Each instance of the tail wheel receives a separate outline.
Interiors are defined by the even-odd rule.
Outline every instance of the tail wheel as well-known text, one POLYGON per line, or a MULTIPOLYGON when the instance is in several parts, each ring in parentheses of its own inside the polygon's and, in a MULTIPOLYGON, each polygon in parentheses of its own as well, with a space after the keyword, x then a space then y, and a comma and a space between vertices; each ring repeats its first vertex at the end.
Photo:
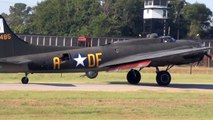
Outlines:
POLYGON ((86 71, 86 76, 91 79, 93 79, 97 77, 98 75, 98 71, 88 71, 87 73, 86 71))
POLYGON ((159 71, 161 72, 157 72, 156 80, 159 86, 168 86, 170 84, 171 80, 171 76, 169 72, 165 71, 159 71))
POLYGON ((141 75, 139 71, 135 70, 133 70, 133 69, 129 71, 127 75, 127 80, 129 84, 131 84, 135 85, 139 83, 141 79, 141 75))
POLYGON ((28 77, 23 77, 21 81, 23 85, 24 84, 28 84, 29 80, 28 77))

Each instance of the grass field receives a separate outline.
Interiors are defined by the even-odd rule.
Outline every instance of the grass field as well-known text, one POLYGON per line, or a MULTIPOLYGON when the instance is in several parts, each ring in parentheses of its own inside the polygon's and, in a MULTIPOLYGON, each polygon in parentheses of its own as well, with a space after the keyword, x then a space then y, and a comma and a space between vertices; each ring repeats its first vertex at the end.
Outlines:
MULTIPOLYGON (((197 120, 208 120, 213 119, 213 89, 212 92, 194 92, 196 91, 176 92, 147 91, 127 92, 91 92, 69 91, 62 91, 58 92, 48 91, 44 92, 26 91, 0 91, 0 120, 12 120, 16 119, 21 120, 39 120, 37 119, 48 120, 70 119, 77 120, 117 120, 121 119, 128 120, 139 120, 143 119, 160 120, 164 119, 169 120, 173 119, 176 120, 182 119, 197 120)), ((82 74, 63 74, 62 79, 60 74, 35 74, 29 76, 31 83, 37 83, 41 82, 46 83, 54 82, 61 83, 91 83, 95 84, 99 83, 126 82, 125 76, 127 72, 109 73, 102 72, 97 79, 94 80, 78 77, 82 74)), ((212 70, 209 70, 200 74, 199 69, 194 71, 194 75, 189 75, 186 69, 181 69, 178 71, 172 71, 173 79, 172 83, 193 84, 213 84, 213 79, 212 70)), ((20 79, 24 74, 0 74, 0 83, 20 83, 20 79)), ((149 73, 153 70, 148 69, 143 71, 143 83, 155 83, 155 73, 149 73)))
MULTIPOLYGON (((90 83, 97 84, 102 83, 121 82, 126 82, 126 77, 127 71, 123 71, 119 72, 100 72, 98 77, 95 79, 89 79, 86 77, 79 77, 85 73, 74 73, 62 74, 62 78, 60 74, 35 74, 29 75, 30 83, 44 83, 48 82, 59 83, 90 83)), ((199 68, 194 68, 193 73, 191 76, 189 73, 189 68, 181 67, 176 67, 171 71, 172 79, 172 83, 205 83, 203 84, 213 83, 213 69, 199 68)), ((0 74, 0 83, 20 83, 21 78, 25 75, 23 74, 0 74)), ((157 82, 155 80, 156 74, 154 69, 148 69, 150 68, 142 70, 142 78, 141 83, 153 83, 157 82)))
POLYGON ((152 92, 147 91, 129 92, 50 92, 19 92, 12 91, 8 92, 0 92, 0 119, 3 120, 15 119, 26 120, 40 119, 44 120, 61 119, 67 119, 80 120, 84 119, 93 120, 110 120, 127 119, 132 120, 151 119, 155 120, 164 119, 174 119, 207 120, 213 119, 213 94, 209 93, 176 93, 152 92))

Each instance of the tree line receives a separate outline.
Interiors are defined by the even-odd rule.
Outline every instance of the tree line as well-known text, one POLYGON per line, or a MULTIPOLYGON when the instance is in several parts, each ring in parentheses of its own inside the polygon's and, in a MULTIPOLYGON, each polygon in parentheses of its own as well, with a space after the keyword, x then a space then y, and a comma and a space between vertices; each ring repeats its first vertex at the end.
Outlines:
MULTIPOLYGON (((143 0, 105 0, 105 2, 102 6, 98 0, 45 0, 38 4, 32 8, 23 3, 17 3, 10 7, 9 14, 1 13, 7 20, 13 31, 19 34, 35 34, 48 35, 71 36, 102 37, 136 37, 140 34, 143 34, 143 0)), ((199 37, 204 38, 213 38, 213 28, 210 24, 212 15, 212 11, 203 4, 198 3, 190 4, 182 0, 171 0, 169 4, 169 15, 168 24, 170 31, 169 35, 170 35, 176 38, 178 37, 183 38, 194 38, 199 35, 199 37)))

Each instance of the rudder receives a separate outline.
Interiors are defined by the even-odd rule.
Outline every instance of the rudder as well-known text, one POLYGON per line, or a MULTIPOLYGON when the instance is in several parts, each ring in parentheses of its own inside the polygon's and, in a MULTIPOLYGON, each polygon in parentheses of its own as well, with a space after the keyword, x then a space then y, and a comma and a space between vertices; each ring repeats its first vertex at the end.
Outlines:
POLYGON ((17 56, 29 55, 41 53, 53 52, 57 51, 68 50, 72 49, 69 47, 61 47, 43 46, 38 46, 32 45, 19 38, 17 35, 15 35, 9 27, 4 18, 0 15, 0 58, 3 58, 17 56))
POLYGON ((20 41, 20 37, 19 39, 11 30, 3 17, 0 14, 0 58, 10 57, 15 55, 14 52, 15 52, 14 48, 15 44, 16 44, 18 43, 14 41, 20 41))

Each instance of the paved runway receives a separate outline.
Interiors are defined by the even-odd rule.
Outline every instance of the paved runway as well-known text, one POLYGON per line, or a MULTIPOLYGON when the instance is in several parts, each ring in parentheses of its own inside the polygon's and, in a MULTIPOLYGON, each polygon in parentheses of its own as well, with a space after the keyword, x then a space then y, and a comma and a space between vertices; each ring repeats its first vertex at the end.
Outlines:
POLYGON ((26 85, 20 84, 0 84, 0 91, 154 91, 177 92, 183 92, 187 91, 198 92, 212 92, 213 94, 213 84, 173 84, 168 87, 160 87, 155 84, 146 83, 138 85, 131 85, 124 83, 119 83, 99 84, 74 84, 64 83, 66 84, 60 83, 31 83, 26 85))

